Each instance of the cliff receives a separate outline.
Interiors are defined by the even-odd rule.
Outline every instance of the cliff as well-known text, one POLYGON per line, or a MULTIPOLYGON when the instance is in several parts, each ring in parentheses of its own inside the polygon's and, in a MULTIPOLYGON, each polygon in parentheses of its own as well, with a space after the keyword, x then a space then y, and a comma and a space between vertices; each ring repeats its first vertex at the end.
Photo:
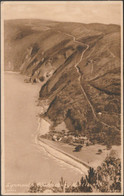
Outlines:
POLYGON ((84 134, 94 142, 109 144, 120 144, 120 130, 121 98, 121 93, 120 89, 121 85, 120 38, 120 26, 112 24, 108 25, 102 24, 94 24, 68 23, 38 20, 9 20, 5 22, 5 70, 9 70, 18 71, 30 77, 32 81, 40 81, 44 83, 39 93, 39 104, 44 100, 48 100, 49 106, 45 114, 53 122, 54 127, 64 121, 70 131, 78 131, 78 133, 84 134))

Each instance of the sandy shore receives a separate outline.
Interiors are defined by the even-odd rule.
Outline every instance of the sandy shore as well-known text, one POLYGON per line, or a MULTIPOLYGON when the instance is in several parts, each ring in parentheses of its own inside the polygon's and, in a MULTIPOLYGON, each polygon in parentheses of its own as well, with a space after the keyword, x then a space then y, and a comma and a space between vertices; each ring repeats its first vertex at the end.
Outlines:
POLYGON ((80 160, 76 160, 76 158, 75 158, 70 155, 67 155, 69 154, 63 152, 58 149, 57 149, 54 147, 47 144, 47 141, 37 139, 37 144, 43 147, 49 154, 58 159, 72 166, 80 171, 82 175, 86 175, 88 170, 88 166, 84 166, 83 163, 82 164, 80 160))
POLYGON ((38 127, 35 138, 35 144, 36 144, 43 148, 51 155, 55 158, 60 160, 72 166, 80 171, 82 175, 86 175, 90 166, 79 159, 78 159, 75 157, 59 149, 55 146, 50 144, 48 144, 47 140, 43 139, 41 141, 41 137, 39 140, 39 136, 42 135, 43 135, 49 132, 50 125, 51 125, 50 121, 47 120, 42 118, 39 118, 38 121, 38 127))
MULTIPOLYGON (((25 77, 19 74, 10 72, 6 72, 4 76, 5 84, 5 92, 4 90, 5 98, 5 117, 4 122, 5 126, 4 135, 5 138, 4 143, 4 152, 5 156, 4 163, 4 179, 3 183, 5 192, 9 194, 11 190, 10 189, 10 185, 8 188, 8 183, 11 185, 16 185, 13 191, 17 193, 23 193, 27 191, 26 185, 33 182, 43 182, 43 183, 51 181, 57 183, 60 179, 62 175, 65 181, 69 184, 79 181, 82 175, 80 171, 70 165, 63 162, 49 154, 43 147, 39 147, 39 144, 35 144, 34 140, 36 136, 35 130, 37 131, 38 126, 38 115, 41 111, 41 107, 37 106, 37 102, 39 93, 39 89, 41 88, 41 84, 37 83, 33 85, 29 83, 24 83, 24 79, 25 77), (19 183, 20 187, 17 187, 19 183)), ((49 124, 45 124, 44 120, 44 130, 45 132, 47 125, 49 130, 49 124)), ((39 132, 37 132, 38 136, 39 132)))
MULTIPOLYGON (((102 163, 109 154, 111 150, 107 150, 106 147, 106 146, 98 144, 93 145, 85 147, 84 146, 80 152, 73 152, 74 148, 74 147, 60 142, 56 142, 46 139, 39 137, 38 138, 38 134, 40 136, 48 133, 49 131, 49 129, 52 123, 50 120, 46 119, 42 119, 40 118, 36 137, 35 139, 35 143, 36 143, 42 147, 50 154, 54 157, 65 162, 66 163, 71 165, 74 167, 79 169, 82 174, 86 174, 89 168, 92 167, 96 169, 98 166, 102 164, 102 163), (98 149, 102 149, 102 153, 100 154, 98 153, 98 149)), ((120 146, 113 146, 112 149, 116 151, 119 155, 120 146)))

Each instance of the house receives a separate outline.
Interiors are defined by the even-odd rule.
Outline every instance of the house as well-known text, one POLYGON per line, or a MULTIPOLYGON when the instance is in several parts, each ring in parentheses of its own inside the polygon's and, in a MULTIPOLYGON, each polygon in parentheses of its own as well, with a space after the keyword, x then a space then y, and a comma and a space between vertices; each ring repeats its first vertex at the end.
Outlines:
POLYGON ((53 141, 57 141, 57 136, 55 135, 53 135, 53 139, 52 137, 53 141))
POLYGON ((84 137, 82 136, 81 135, 80 139, 87 140, 87 137, 85 135, 84 137))
POLYGON ((59 138, 58 141, 61 141, 62 139, 63 138, 59 138))

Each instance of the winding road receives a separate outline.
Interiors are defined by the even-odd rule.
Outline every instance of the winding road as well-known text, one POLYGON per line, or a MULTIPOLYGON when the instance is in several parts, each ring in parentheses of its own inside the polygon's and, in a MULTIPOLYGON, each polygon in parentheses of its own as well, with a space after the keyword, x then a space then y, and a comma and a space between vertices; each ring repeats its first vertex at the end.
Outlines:
POLYGON ((73 35, 59 31, 57 32, 62 33, 63 33, 63 34, 68 36, 72 38, 75 43, 82 44, 83 46, 86 45, 86 49, 84 50, 83 51, 79 60, 74 66, 75 66, 76 70, 79 75, 78 81, 79 79, 81 89, 89 105, 91 109, 95 119, 105 126, 108 126, 106 127, 117 129, 115 130, 120 131, 117 127, 113 126, 111 126, 108 124, 100 120, 97 116, 94 108, 85 91, 82 85, 81 84, 81 80, 82 76, 80 70, 80 68, 78 66, 79 64, 82 60, 85 52, 89 49, 89 45, 76 40, 76 37, 73 35))

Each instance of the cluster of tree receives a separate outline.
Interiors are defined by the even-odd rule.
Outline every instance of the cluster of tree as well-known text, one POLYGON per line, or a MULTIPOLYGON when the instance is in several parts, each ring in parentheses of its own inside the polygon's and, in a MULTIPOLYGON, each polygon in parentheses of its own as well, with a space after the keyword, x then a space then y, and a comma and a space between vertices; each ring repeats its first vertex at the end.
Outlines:
POLYGON ((96 192, 94 193, 101 192, 109 192, 107 193, 116 192, 121 192, 121 164, 120 159, 116 159, 113 157, 109 157, 103 162, 102 166, 99 166, 96 170, 92 168, 89 169, 88 175, 87 175, 84 177, 82 177, 80 183, 78 183, 77 187, 69 187, 67 190, 67 192, 96 192))
MULTIPOLYGON (((110 156, 105 159, 105 160, 100 167, 99 165, 96 170, 92 168, 90 168, 87 175, 82 177, 79 183, 78 181, 76 186, 70 185, 72 186, 68 186, 63 179, 64 178, 61 178, 60 183, 60 187, 55 187, 55 186, 51 188, 52 192, 95 192, 95 193, 99 192, 103 192, 112 193, 121 192, 121 161, 120 159, 116 159, 114 156, 110 156)), ((45 192, 43 191, 47 188, 44 187, 41 187, 34 183, 34 184, 30 186, 29 192, 45 192)))
POLYGON ((87 133, 85 133, 88 139, 94 144, 98 143, 101 144, 106 145, 108 149, 110 149, 112 145, 120 145, 121 143, 121 132, 112 127, 113 128, 109 127, 110 128, 106 127, 103 127, 100 122, 99 124, 98 121, 94 126, 94 123, 88 127, 87 131, 84 131, 87 133))

